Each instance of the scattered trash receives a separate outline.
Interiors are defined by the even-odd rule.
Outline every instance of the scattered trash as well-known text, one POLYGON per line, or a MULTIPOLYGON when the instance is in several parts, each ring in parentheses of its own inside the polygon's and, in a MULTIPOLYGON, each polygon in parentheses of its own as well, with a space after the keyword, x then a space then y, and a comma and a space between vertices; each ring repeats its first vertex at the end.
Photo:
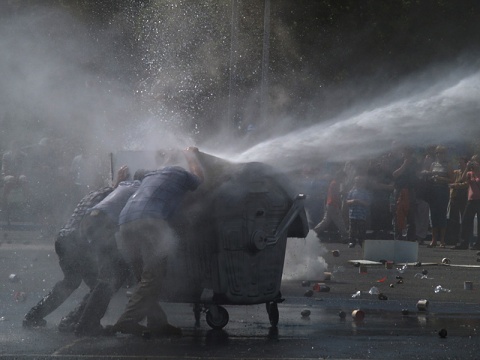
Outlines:
POLYGON ((352 295, 352 298, 360 298, 361 296, 361 291, 357 291, 356 293, 352 295))
POLYGON ((373 287, 369 290, 369 294, 372 295, 376 295, 380 294, 380 293, 377 287, 373 287))
POLYGON ((0 321, 5 321, 6 319, 5 315, 4 317, 3 315, 1 318, 0 316, 0 321))
POLYGON ((424 299, 417 301, 417 309, 420 311, 427 311, 429 305, 429 301, 425 299, 424 299))
POLYGON ((311 313, 311 311, 307 309, 305 309, 301 311, 301 316, 304 318, 309 317, 311 313))
POLYGON ((386 261, 385 266, 386 269, 393 269, 393 261, 386 261))
POLYGON ((379 294, 378 295, 378 299, 381 300, 388 300, 388 297, 382 293, 381 293, 379 294))
POLYGON ((413 265, 416 267, 418 267, 422 266, 422 263, 421 262, 417 262, 413 265))
POLYGON ((332 250, 331 252, 334 257, 339 257, 340 255, 340 251, 338 250, 332 250))
POLYGON ((443 328, 439 331, 438 335, 442 338, 446 338, 447 336, 447 330, 443 328))
POLYGON ((428 275, 420 273, 416 273, 414 276, 414 278, 427 279, 434 279, 430 277, 428 277, 428 275))
POLYGON ((398 272, 402 274, 406 271, 407 267, 407 264, 404 264, 402 267, 398 268, 397 269, 398 272))
POLYGON ((25 292, 22 292, 16 291, 13 295, 14 300, 18 303, 23 302, 25 301, 27 296, 25 292))
POLYGON ((382 283, 386 281, 387 280, 387 276, 386 276, 382 278, 377 280, 378 283, 382 283))
POLYGON ((464 284, 464 290, 473 290, 473 282, 471 281, 465 281, 464 284))
POLYGON ((390 288, 394 288, 394 284, 392 283, 390 284, 389 285, 390 288))
POLYGON ((396 283, 399 284, 403 284, 403 280, 401 278, 399 281, 398 279, 396 283))
POLYGON ((449 289, 443 288, 441 285, 437 285, 434 290, 435 293, 445 292, 449 293, 452 291, 449 289))
POLYGON ((451 263, 451 260, 448 258, 443 258, 441 262, 443 263, 441 264, 447 264, 447 265, 451 263))
POLYGON ((423 275, 427 275, 428 274, 428 270, 424 269, 423 268, 422 273, 423 275))
POLYGON ((330 287, 325 284, 321 283, 317 283, 313 285, 313 290, 317 292, 328 292, 330 291, 330 287))
POLYGON ((9 281, 13 283, 15 283, 19 282, 20 279, 18 275, 17 274, 13 274, 13 273, 9 275, 9 281))
POLYGON ((355 320, 363 320, 365 316, 365 314, 363 310, 357 309, 352 312, 352 316, 354 319, 355 320))
POLYGON ((402 276, 398 276, 397 274, 396 279, 403 280, 403 277, 402 276))
POLYGON ((308 290, 304 293, 305 298, 306 297, 312 297, 314 293, 313 294, 313 290, 310 289, 308 290))
POLYGON ((401 311, 402 315, 409 315, 409 310, 407 309, 402 309, 401 311))
POLYGON ((302 281, 302 287, 309 287, 310 285, 310 281, 302 281))
POLYGON ((342 319, 345 319, 346 317, 346 313, 344 311, 340 311, 339 313, 339 317, 342 319))

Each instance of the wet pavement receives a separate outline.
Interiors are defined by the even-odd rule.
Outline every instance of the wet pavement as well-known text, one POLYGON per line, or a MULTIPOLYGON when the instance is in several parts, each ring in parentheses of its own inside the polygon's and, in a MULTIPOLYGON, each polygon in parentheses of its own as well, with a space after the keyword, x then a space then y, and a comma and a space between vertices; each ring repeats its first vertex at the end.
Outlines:
MULTIPOLYGON (((324 359, 479 359, 480 304, 479 299, 480 279, 476 251, 419 247, 419 264, 409 266, 400 273, 398 264, 389 270, 383 265, 368 265, 366 273, 361 273, 353 260, 363 258, 361 247, 349 249, 347 245, 335 243, 324 244, 327 249, 323 256, 332 275, 330 280, 323 281, 330 289, 329 293, 313 291, 311 298, 304 295, 322 278, 289 280, 282 283, 282 291, 285 301, 279 305, 280 321, 277 329, 271 328, 265 305, 225 306, 229 313, 230 321, 223 330, 211 330, 202 315, 200 328, 195 327, 192 304, 163 303, 169 315, 169 321, 183 329, 182 338, 160 338, 144 339, 127 335, 93 338, 60 333, 56 329, 59 320, 75 306, 87 291, 84 286, 77 290, 68 301, 47 318, 47 327, 40 329, 22 329, 22 316, 62 277, 51 239, 39 239, 36 231, 2 231, 0 241, 0 287, 0 359, 82 358, 163 359, 172 358, 261 359, 324 359), (351 313, 360 308, 365 314, 363 319, 355 320, 351 313), (416 305, 422 299, 428 300, 428 308, 419 310, 416 305), (386 299, 381 301, 378 294, 369 294, 374 286, 386 299), (464 281, 472 281, 472 290, 464 290, 464 281), (445 256, 452 262, 449 266, 440 263, 445 256), (449 291, 434 292, 438 284, 449 291), (310 310, 309 316, 301 316, 302 310, 310 310), (334 257, 331 250, 339 250, 340 256, 334 257), (359 291, 360 297, 351 297, 359 291)), ((127 301, 127 289, 123 288, 114 298, 102 323, 113 324, 127 301)))

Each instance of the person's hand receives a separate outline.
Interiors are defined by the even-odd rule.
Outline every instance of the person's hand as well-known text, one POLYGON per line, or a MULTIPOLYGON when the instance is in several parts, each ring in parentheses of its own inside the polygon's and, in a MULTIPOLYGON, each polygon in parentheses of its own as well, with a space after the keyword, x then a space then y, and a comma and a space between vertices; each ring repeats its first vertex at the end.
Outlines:
POLYGON ((195 152, 195 153, 199 152, 199 149, 196 147, 187 147, 185 150, 185 152, 195 152))
POLYGON ((129 173, 129 169, 127 165, 122 165, 124 166, 120 167, 117 173, 117 182, 121 182, 127 180, 130 174, 129 173))

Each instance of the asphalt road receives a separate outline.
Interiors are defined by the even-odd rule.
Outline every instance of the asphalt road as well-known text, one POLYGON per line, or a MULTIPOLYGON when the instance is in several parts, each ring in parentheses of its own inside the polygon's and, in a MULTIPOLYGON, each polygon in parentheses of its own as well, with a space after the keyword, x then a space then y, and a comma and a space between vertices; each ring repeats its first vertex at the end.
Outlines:
MULTIPOLYGON (((321 254, 327 265, 325 271, 333 273, 330 280, 323 280, 323 273, 315 278, 300 278, 282 281, 282 291, 285 301, 279 305, 280 321, 277 329, 271 327, 264 305, 226 306, 231 320, 223 330, 211 330, 202 315, 200 327, 196 328, 191 304, 163 303, 172 323, 182 328, 183 336, 179 338, 155 338, 149 340, 127 335, 119 335, 112 337, 79 337, 58 332, 56 326, 61 318, 76 305, 87 291, 83 285, 69 300, 47 318, 47 327, 40 329, 23 329, 21 325, 22 317, 53 285, 61 276, 51 239, 39 239, 36 231, 0 231, 0 262, 0 359, 48 359, 52 358, 73 359, 167 359, 172 358, 195 359, 199 358, 218 359, 320 359, 478 359, 480 347, 479 337, 480 319, 479 288, 480 282, 476 251, 468 250, 429 249, 420 245, 418 264, 409 266, 400 273, 398 263, 391 270, 380 264, 367 266, 367 272, 361 274, 354 261, 363 258, 362 248, 349 249, 346 245, 337 243, 325 244, 321 254), (309 298, 304 294, 318 282, 322 282, 330 288, 329 292, 314 292, 309 298), (364 320, 355 320, 351 313, 359 308, 365 315, 364 320), (428 309, 417 310, 417 302, 423 299, 428 300, 428 309), (369 293, 373 286, 384 295, 385 300, 380 300, 378 295, 369 293), (464 281, 472 281, 472 290, 464 290, 464 281), (450 291, 435 293, 434 288, 439 285, 450 291), (440 263, 445 256, 451 260, 449 267, 440 263), (302 310, 310 310, 310 316, 301 316, 302 310), (339 250, 340 256, 334 258, 332 250, 339 250), (442 329, 447 332, 445 338, 438 335, 442 329), (359 291, 360 297, 351 297, 359 291)), ((123 288, 114 298, 102 323, 111 325, 121 312, 127 300, 127 289, 123 288)))

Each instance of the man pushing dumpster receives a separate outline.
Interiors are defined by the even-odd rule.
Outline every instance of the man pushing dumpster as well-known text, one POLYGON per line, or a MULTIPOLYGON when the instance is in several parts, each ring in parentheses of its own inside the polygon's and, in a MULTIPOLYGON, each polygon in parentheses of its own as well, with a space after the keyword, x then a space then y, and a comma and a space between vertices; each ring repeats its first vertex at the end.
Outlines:
POLYGON ((178 154, 173 152, 167 153, 163 160, 163 167, 158 170, 146 174, 140 186, 133 196, 128 201, 119 216, 120 233, 126 255, 139 282, 138 287, 129 299, 124 312, 113 326, 109 327, 108 331, 114 333, 118 332, 141 335, 146 332, 162 335, 181 335, 181 330, 169 324, 165 313, 158 302, 161 294, 161 285, 166 276, 168 256, 168 237, 171 232, 167 223, 172 216, 187 192, 196 190, 204 179, 204 173, 197 157, 198 149, 194 147, 190 147, 183 151, 190 171, 176 165, 178 154), (139 325, 143 318, 147 318, 147 326, 139 325))

